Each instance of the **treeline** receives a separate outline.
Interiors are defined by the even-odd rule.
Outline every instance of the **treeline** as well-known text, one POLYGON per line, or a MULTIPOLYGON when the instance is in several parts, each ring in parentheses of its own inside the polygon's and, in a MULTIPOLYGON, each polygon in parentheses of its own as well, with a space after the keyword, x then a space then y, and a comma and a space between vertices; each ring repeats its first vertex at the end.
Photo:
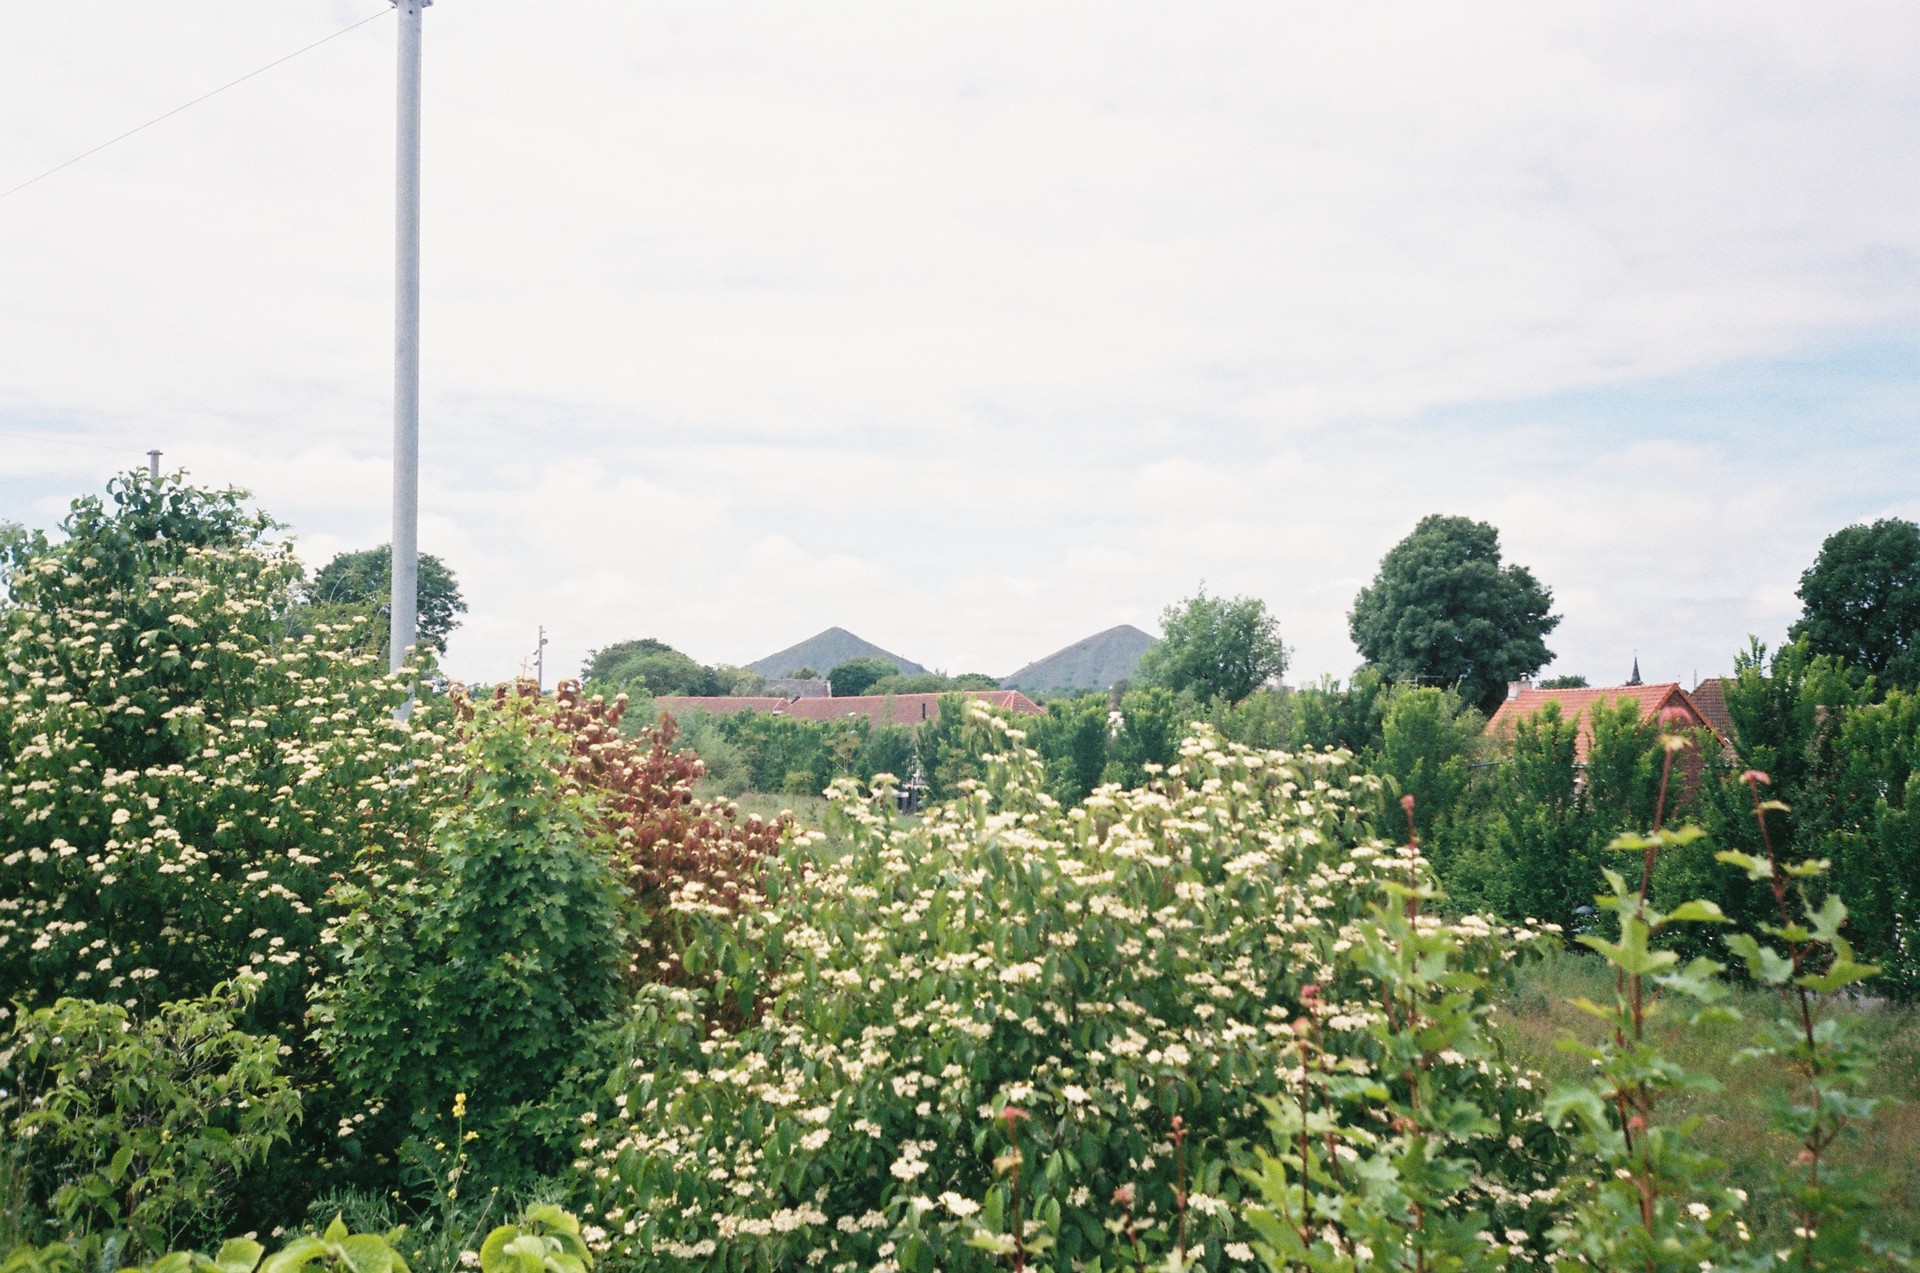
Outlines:
MULTIPOLYGON (((589 652, 580 677, 585 688, 609 698, 624 693, 635 699, 663 696, 752 696, 767 692, 767 678, 747 668, 726 664, 704 665, 670 645, 651 637, 618 642, 589 652)), ((810 667, 797 668, 790 679, 828 681, 834 696, 918 693, 997 688, 997 678, 973 672, 951 677, 939 672, 905 673, 883 658, 861 656, 839 663, 823 674, 810 667)))
MULTIPOLYGON (((1593 707, 1583 721, 1550 707, 1498 737, 1487 735, 1485 715, 1454 690, 1394 684, 1365 667, 1346 683, 1328 680, 1302 688, 1264 686, 1238 701, 1160 686, 1053 699, 1042 716, 1013 718, 1045 765, 1049 795, 1076 804, 1103 783, 1135 788, 1178 760, 1177 747, 1192 722, 1205 722, 1229 741, 1293 751, 1347 750, 1387 781, 1374 817, 1383 836, 1405 833, 1402 795, 1413 795, 1415 826, 1455 906, 1556 923, 1571 934, 1598 924, 1592 897, 1603 889, 1608 843, 1621 831, 1653 825, 1660 801, 1665 727, 1625 700, 1593 707)), ((1832 656, 1812 654, 1804 639, 1772 652, 1757 644, 1738 657, 1724 691, 1735 734, 1724 743, 1708 731, 1695 731, 1666 796, 1665 820, 1699 822, 1710 834, 1697 848, 1663 856, 1655 893, 1710 897, 1731 914, 1758 920, 1772 897, 1714 864, 1713 851, 1762 851, 1743 772, 1768 773, 1775 798, 1788 806, 1773 827, 1783 853, 1831 860, 1841 890, 1855 901, 1851 933, 1863 953, 1887 969, 1881 985, 1902 994, 1919 993, 1920 809, 1920 695, 1900 688, 1883 693, 1832 656)), ((860 716, 822 723, 753 713, 683 720, 679 745, 700 754, 718 791, 818 794, 835 776, 921 775, 933 800, 949 797, 984 765, 966 745, 957 699, 919 728, 876 727, 860 716)))

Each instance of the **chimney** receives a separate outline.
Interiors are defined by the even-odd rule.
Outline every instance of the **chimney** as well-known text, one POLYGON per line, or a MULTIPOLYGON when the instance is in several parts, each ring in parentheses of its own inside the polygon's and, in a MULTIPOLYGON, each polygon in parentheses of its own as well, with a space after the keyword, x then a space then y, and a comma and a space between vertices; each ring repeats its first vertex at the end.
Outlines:
POLYGON ((1517 698, 1522 692, 1533 689, 1533 682, 1531 673, 1524 673, 1516 680, 1509 682, 1507 696, 1509 700, 1517 698))

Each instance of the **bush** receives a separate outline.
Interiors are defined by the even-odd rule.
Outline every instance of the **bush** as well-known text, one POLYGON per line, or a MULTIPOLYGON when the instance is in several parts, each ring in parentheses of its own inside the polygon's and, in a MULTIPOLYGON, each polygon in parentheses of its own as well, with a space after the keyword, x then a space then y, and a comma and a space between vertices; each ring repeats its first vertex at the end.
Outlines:
POLYGON ((443 814, 425 851, 369 846, 331 897, 340 914, 326 935, 338 953, 340 971, 314 999, 319 1043, 361 1110, 339 1121, 342 1157, 388 1165, 410 1131, 427 1135, 458 1092, 470 1094, 484 1162, 505 1178, 543 1161, 539 1137, 517 1126, 549 1093, 595 1023, 610 1015, 617 1003, 623 966, 617 881, 610 867, 612 844, 569 770, 569 753, 537 697, 503 690, 490 704, 465 704, 456 761, 468 777, 462 801, 443 814))
POLYGON ((207 492, 136 473, 111 484, 111 509, 94 497, 76 501, 58 544, 37 533, 13 544, 8 594, 0 618, 0 762, 11 798, 0 803, 0 985, 30 1005, 72 995, 148 1009, 166 1001, 207 994, 245 968, 263 981, 249 1008, 250 1021, 298 1047, 307 990, 324 969, 319 940, 330 881, 368 841, 413 844, 429 824, 432 802, 419 788, 438 740, 431 731, 396 724, 391 713, 407 690, 368 654, 336 644, 331 630, 288 636, 301 570, 269 520, 243 510, 241 491, 207 492))
MULTIPOLYGON (((1164 1227, 1182 1205, 1201 1264, 1218 1268, 1241 1240, 1236 1172, 1266 1120, 1262 1099, 1283 1093, 1300 1006, 1315 992, 1364 1019, 1377 1001, 1379 979, 1344 954, 1342 930, 1419 867, 1368 837, 1355 800, 1372 801, 1374 784, 1335 755, 1299 758, 1190 739, 1154 790, 1103 789, 1072 811, 1046 795, 1044 770, 988 713, 974 711, 959 745, 984 760, 982 781, 911 828, 892 819, 885 787, 864 804, 851 783, 835 784, 835 834, 846 853, 827 863, 795 843, 770 879, 767 910, 715 921, 685 953, 689 969, 714 975, 711 989, 654 987, 644 993, 576 1166, 610 1258, 662 1267, 793 1267, 987 1268, 995 1256, 972 1245, 981 1221, 1014 1214, 1009 1182, 994 1171, 1009 1149, 1001 1120, 1009 1106, 1028 1115, 1020 1127, 1024 1207, 1060 1262, 1119 1261, 1125 1217, 1164 1227), (1131 1189, 1131 1212, 1112 1199, 1131 1189)), ((1506 1224, 1540 1225, 1531 1177, 1554 1140, 1498 1056, 1475 1054, 1444 1066, 1433 1079, 1450 1099, 1485 1096, 1491 1125, 1468 1135, 1460 1151, 1480 1164, 1471 1197, 1506 1224)), ((1495 972, 1506 935, 1478 922, 1438 927, 1495 972)), ((1371 1074, 1364 1039, 1339 1060, 1371 1074)))
POLYGON ((57 1218, 69 1233, 128 1233, 133 1253, 159 1254, 184 1237, 209 1237, 240 1172, 259 1163, 273 1144, 286 1140, 301 1111, 301 1099, 278 1067, 279 1039, 247 1034, 233 1024, 259 983, 250 977, 219 988, 212 997, 171 1001, 149 1020, 137 1021, 121 1006, 68 999, 24 1014, 0 1046, 0 1123, 5 1131, 6 1153, 25 1170, 29 1203, 57 1218))

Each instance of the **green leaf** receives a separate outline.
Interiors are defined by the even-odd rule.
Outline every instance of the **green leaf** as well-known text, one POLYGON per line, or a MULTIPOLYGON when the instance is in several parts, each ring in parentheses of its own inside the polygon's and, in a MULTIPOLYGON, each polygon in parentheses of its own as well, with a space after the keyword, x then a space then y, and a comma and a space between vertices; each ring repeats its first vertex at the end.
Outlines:
POLYGON ((1764 859, 1757 858, 1747 854, 1730 850, 1716 852, 1715 857, 1717 861, 1738 867, 1746 872, 1750 880, 1758 881, 1771 878, 1773 873, 1771 863, 1764 859))
POLYGON ((966 1246, 988 1252, 996 1256, 1009 1256, 1015 1253, 1016 1247, 1013 1237, 1009 1234, 994 1233, 983 1229, 977 1229, 966 1241, 966 1246))
POLYGON ((121 1147, 112 1157, 107 1168, 106 1175, 108 1180, 116 1184, 123 1178, 131 1162, 133 1154, 133 1146, 127 1145, 121 1147))
POLYGON ((265 1248, 258 1242, 245 1238, 232 1238, 223 1243, 213 1261, 221 1273, 251 1273, 260 1260, 265 1248))
POLYGON ((1706 900, 1694 900, 1683 903, 1667 916, 1668 922, 1700 922, 1723 923, 1731 922, 1716 903, 1706 900))
POLYGON ((362 1234, 347 1237, 338 1244, 342 1260, 352 1273, 391 1273, 392 1263, 392 1252, 385 1240, 377 1235, 362 1234))
POLYGON ((1749 973, 1755 980, 1767 985, 1783 985, 1792 975, 1792 964, 1769 947, 1764 946, 1748 933, 1735 933, 1726 938, 1729 949, 1743 959, 1749 973))
POLYGON ((1838 958, 1826 973, 1818 976, 1807 974, 1794 979, 1796 984, 1819 993, 1828 993, 1877 975, 1881 971, 1878 966, 1862 964, 1838 958))
POLYGON ((297 1273, 313 1261, 326 1258, 329 1251, 328 1244, 320 1239, 308 1236, 299 1238, 266 1259, 260 1268, 260 1273, 297 1273))
POLYGON ((1598 1094, 1584 1087, 1563 1086, 1554 1088, 1543 1103, 1543 1112, 1549 1124, 1557 1129, 1570 1117, 1574 1117, 1590 1129, 1606 1126, 1606 1108, 1598 1094))
POLYGON ((1603 1005, 1584 997, 1574 997, 1567 1002, 1583 1012, 1602 1020, 1612 1022, 1618 1015, 1618 1009, 1613 1006, 1603 1005))
POLYGON ((511 1224, 497 1226, 488 1234, 481 1247, 479 1254, 482 1273, 502 1273, 515 1267, 516 1263, 512 1257, 506 1254, 506 1249, 520 1234, 519 1226, 511 1224))

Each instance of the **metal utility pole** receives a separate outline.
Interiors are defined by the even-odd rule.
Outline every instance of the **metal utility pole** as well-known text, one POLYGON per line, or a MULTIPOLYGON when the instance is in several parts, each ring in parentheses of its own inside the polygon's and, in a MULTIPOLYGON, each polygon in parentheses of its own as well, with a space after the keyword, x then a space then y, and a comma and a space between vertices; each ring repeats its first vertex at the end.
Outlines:
POLYGON ((159 462, 162 452, 156 448, 146 452, 149 459, 149 475, 151 480, 157 483, 160 471, 159 462))
POLYGON ((398 670, 417 640, 420 263, 421 75, 422 12, 432 0, 394 0, 399 22, 397 83, 395 345, 390 633, 390 668, 398 670))
POLYGON ((538 639, 535 653, 536 673, 536 685, 539 692, 544 694, 544 651, 548 643, 543 624, 538 629, 538 639))

